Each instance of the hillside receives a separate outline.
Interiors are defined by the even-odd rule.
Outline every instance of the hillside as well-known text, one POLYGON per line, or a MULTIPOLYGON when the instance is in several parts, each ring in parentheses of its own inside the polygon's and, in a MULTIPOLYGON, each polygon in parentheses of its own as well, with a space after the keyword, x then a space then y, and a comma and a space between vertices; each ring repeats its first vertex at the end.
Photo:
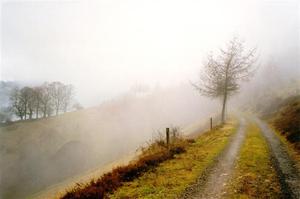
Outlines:
POLYGON ((252 114, 238 114, 236 119, 222 126, 215 127, 212 131, 208 131, 200 134, 200 129, 194 142, 188 144, 183 152, 154 165, 150 162, 156 161, 155 155, 152 160, 143 164, 151 166, 151 170, 144 170, 139 174, 128 179, 124 176, 134 173, 138 168, 139 162, 132 162, 127 166, 115 169, 89 182, 66 190, 66 194, 60 196, 65 199, 75 198, 198 198, 300 198, 300 173, 299 142, 298 138, 299 132, 299 96, 286 98, 275 105, 270 103, 271 108, 266 106, 264 118, 270 118, 265 122, 252 114), (113 183, 107 188, 107 182, 113 183))
POLYGON ((66 194, 62 193, 61 198, 148 198, 264 198, 299 198, 300 190, 299 184, 300 180, 300 170, 295 167, 294 162, 299 161, 289 154, 290 148, 270 129, 266 123, 253 116, 248 116, 238 121, 229 122, 224 126, 219 126, 210 131, 205 132, 199 136, 192 142, 185 146, 185 150, 169 159, 162 160, 159 164, 153 164, 156 160, 157 155, 151 156, 151 161, 143 162, 152 169, 136 173, 139 168, 140 161, 144 161, 144 155, 137 160, 138 162, 133 161, 128 166, 118 167, 113 170, 90 181, 66 190, 66 194))
POLYGON ((0 127, 0 151, 1 159, 0 166, 2 173, 1 189, 0 191, 4 198, 19 198, 29 194, 32 194, 75 175, 94 168, 98 168, 123 156, 135 150, 144 144, 160 129, 170 125, 183 126, 193 123, 203 119, 208 120, 207 113, 214 109, 213 106, 202 106, 198 104, 206 102, 194 97, 196 94, 188 85, 178 88, 168 89, 164 89, 142 96, 127 95, 120 97, 116 100, 104 103, 100 106, 44 119, 29 121, 17 122, 4 126, 0 127))
MULTIPOLYGON (((129 182, 124 182, 120 188, 110 194, 107 198, 299 198, 300 194, 300 170, 294 166, 295 159, 289 155, 289 147, 279 140, 281 139, 262 121, 251 117, 240 123, 233 128, 227 125, 222 128, 206 133, 198 137, 195 142, 188 147, 186 152, 177 156, 172 160, 167 160, 152 170, 129 182)), ((84 198, 79 194, 77 198, 84 198)), ((92 196, 88 198, 97 198, 97 196, 92 196)))

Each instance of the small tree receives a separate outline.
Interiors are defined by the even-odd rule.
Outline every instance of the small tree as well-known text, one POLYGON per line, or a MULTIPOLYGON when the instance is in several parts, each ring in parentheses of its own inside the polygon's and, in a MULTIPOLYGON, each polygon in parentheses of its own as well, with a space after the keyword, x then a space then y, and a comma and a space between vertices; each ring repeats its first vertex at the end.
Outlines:
POLYGON ((200 74, 200 81, 197 83, 193 83, 193 85, 202 95, 207 96, 213 98, 222 98, 222 106, 221 119, 223 124, 225 121, 225 115, 226 105, 229 97, 237 93, 240 87, 239 83, 242 80, 248 80, 254 73, 253 66, 255 62, 255 49, 245 50, 243 42, 240 42, 237 38, 233 38, 227 45, 225 49, 220 49, 220 53, 217 57, 212 54, 208 55, 207 59, 204 63, 204 72, 200 74))

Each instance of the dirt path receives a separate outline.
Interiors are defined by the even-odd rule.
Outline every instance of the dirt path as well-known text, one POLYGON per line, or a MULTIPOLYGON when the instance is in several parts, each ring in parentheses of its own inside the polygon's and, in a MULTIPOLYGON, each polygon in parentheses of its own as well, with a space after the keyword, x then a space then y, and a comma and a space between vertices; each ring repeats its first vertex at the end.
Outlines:
POLYGON ((260 128, 262 132, 268 143, 271 150, 273 161, 275 168, 278 174, 283 193, 285 196, 285 198, 300 198, 300 173, 297 169, 294 162, 292 160, 288 154, 284 146, 274 132, 270 129, 266 123, 257 118, 254 118, 254 119, 260 128))
POLYGON ((242 144, 245 137, 245 120, 241 119, 239 127, 236 134, 232 137, 230 142, 226 148, 220 156, 215 165, 206 172, 208 176, 201 176, 197 183, 188 188, 186 192, 181 198, 207 198, 205 199, 211 198, 215 199, 217 198, 221 198, 224 193, 224 188, 231 175, 234 165, 236 158, 237 158, 240 147, 242 144))

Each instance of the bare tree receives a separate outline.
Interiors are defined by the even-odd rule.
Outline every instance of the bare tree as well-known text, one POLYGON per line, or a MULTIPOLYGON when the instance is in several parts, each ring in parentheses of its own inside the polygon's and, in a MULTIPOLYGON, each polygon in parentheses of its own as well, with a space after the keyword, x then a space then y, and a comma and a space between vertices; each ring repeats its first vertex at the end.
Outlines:
POLYGON ((51 94, 55 111, 55 114, 58 115, 59 111, 61 108, 62 107, 65 96, 66 90, 66 86, 60 82, 54 82, 49 85, 50 86, 51 94))
POLYGON ((6 123, 11 121, 12 117, 11 107, 0 107, 0 123, 6 123))
POLYGON ((41 95, 41 102, 43 115, 44 119, 47 115, 49 116, 51 114, 52 110, 52 102, 51 91, 50 87, 48 83, 44 83, 42 86, 41 95))
MULTIPOLYGON (((52 83, 45 83, 41 86, 35 87, 34 88, 25 86, 21 89, 17 88, 18 87, 14 88, 10 94, 10 101, 11 105, 10 108, 16 116, 20 117, 21 120, 26 119, 28 114, 30 120, 35 112, 37 119, 41 111, 44 118, 51 115, 54 111, 57 116, 61 110, 61 112, 65 112, 69 109, 72 104, 73 97, 74 93, 74 89, 72 85, 65 85, 59 82, 54 82, 52 83)), ((2 112, 1 118, 4 118, 3 111, 2 112)))
POLYGON ((20 117, 21 120, 23 120, 25 114, 23 102, 21 99, 20 94, 20 89, 16 87, 17 88, 14 88, 10 94, 10 97, 11 107, 16 116, 20 117))
POLYGON ((64 113, 68 110, 72 102, 74 94, 74 87, 71 85, 65 85, 64 88, 62 104, 62 109, 64 113))
MULTIPOLYGON (((27 114, 29 110, 29 106, 30 100, 32 96, 32 89, 28 87, 23 87, 20 91, 20 99, 22 103, 24 112, 25 120, 27 119, 27 114)), ((32 116, 32 113, 31 114, 32 116)))
POLYGON ((42 97, 42 87, 34 87, 33 90, 34 105, 35 109, 36 119, 38 119, 39 115, 39 111, 41 107, 42 97))
POLYGON ((27 103, 28 108, 28 112, 27 112, 29 116, 29 119, 33 119, 32 118, 35 108, 35 102, 36 104, 34 93, 34 89, 29 87, 27 89, 27 94, 29 95, 27 103))
POLYGON ((84 108, 80 103, 76 102, 77 103, 74 103, 72 107, 73 107, 73 109, 77 110, 75 111, 82 110, 84 108))
POLYGON ((219 55, 215 56, 212 54, 208 55, 207 59, 204 64, 204 72, 200 74, 200 81, 197 83, 193 83, 193 85, 202 95, 207 96, 213 98, 222 98, 222 110, 221 115, 222 123, 226 122, 225 121, 225 115, 226 105, 229 97, 237 93, 240 87, 240 80, 248 80, 254 73, 253 66, 256 60, 255 57, 255 49, 245 50, 244 43, 240 41, 236 38, 233 38, 227 45, 224 49, 220 49, 219 55))

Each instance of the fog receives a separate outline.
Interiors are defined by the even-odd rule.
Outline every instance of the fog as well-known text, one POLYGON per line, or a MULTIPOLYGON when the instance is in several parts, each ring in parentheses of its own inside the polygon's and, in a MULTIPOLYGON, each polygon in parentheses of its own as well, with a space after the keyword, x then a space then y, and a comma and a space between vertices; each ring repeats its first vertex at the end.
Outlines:
POLYGON ((20 198, 30 195, 69 178, 84 173, 89 170, 101 167, 113 161, 133 153, 142 146, 146 146, 147 142, 158 136, 158 131, 162 131, 167 127, 177 126, 182 129, 189 127, 185 133, 193 133, 197 131, 208 129, 205 125, 216 110, 217 105, 204 98, 199 98, 190 85, 183 84, 178 87, 165 89, 157 88, 151 92, 137 93, 130 92, 113 100, 103 103, 99 106, 54 117, 32 121, 19 122, 0 127, 0 152, 1 158, 0 162, 1 174, 0 192, 3 198, 20 198), (198 124, 194 128, 192 124, 198 124))
MULTIPOLYGON (((230 107, 246 109, 244 104, 256 106, 258 94, 262 98, 268 90, 287 90, 291 95, 300 84, 300 1, 292 0, 279 0, 219 1, 215 0, 199 1, 190 0, 186 1, 166 0, 161 1, 129 0, 86 1, 82 0, 44 0, 29 1, 25 0, 0 0, 1 12, 1 55, 0 80, 16 82, 20 85, 39 85, 46 81, 50 82, 57 81, 74 85, 76 92, 75 99, 84 105, 86 109, 40 120, 19 122, 0 127, 0 161, 1 181, 0 198, 20 198, 40 191, 47 187, 93 168, 100 167, 133 151, 144 144, 154 136, 156 132, 170 126, 178 126, 184 129, 198 122, 203 124, 220 112, 220 101, 200 96, 190 83, 197 81, 204 59, 210 51, 216 52, 235 36, 245 41, 245 48, 257 48, 256 74, 251 81, 243 83, 239 94, 230 100, 230 107), (136 90, 140 86, 145 89, 136 90), (290 90, 286 89, 291 84, 290 90)), ((193 130, 206 129, 202 125, 193 130)))
POLYGON ((46 1, 30 1, 2 0, 1 19, 1 79, 33 83, 38 83, 46 81, 60 81, 73 84, 77 89, 77 96, 80 102, 86 106, 96 105, 100 102, 113 97, 128 90, 134 83, 167 86, 196 79, 203 59, 209 51, 213 51, 220 47, 233 36, 238 36, 245 40, 248 46, 258 48, 262 59, 274 59, 279 62, 284 60, 284 70, 300 70, 297 66, 299 59, 299 1, 167 1, 46 1))

